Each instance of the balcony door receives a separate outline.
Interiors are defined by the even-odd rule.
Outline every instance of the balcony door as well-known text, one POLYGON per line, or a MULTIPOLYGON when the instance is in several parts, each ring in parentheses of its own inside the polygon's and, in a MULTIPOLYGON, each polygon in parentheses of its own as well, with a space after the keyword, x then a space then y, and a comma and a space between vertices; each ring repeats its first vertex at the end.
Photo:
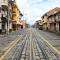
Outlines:
POLYGON ((59 25, 59 32, 60 30, 60 23, 59 25))

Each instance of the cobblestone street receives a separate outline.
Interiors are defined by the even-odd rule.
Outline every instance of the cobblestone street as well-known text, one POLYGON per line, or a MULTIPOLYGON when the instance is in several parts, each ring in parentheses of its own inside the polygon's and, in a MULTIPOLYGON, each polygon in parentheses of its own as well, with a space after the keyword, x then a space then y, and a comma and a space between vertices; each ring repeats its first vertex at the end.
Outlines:
POLYGON ((0 0, 0 60, 60 60, 60 0, 0 0))
POLYGON ((14 41, 16 41, 17 38, 22 35, 23 35, 23 33, 25 33, 24 30, 20 30, 15 32, 10 33, 8 36, 7 34, 0 35, 0 55, 2 55, 9 47, 14 41), (20 32, 19 32, 20 31, 20 32))
POLYGON ((29 29, 22 30, 22 29, 16 32, 13 32, 8 35, 0 35, 0 60, 60 60, 60 51, 59 47, 60 49, 60 43, 59 45, 60 40, 59 36, 60 38, 60 36, 56 35, 53 34, 55 33, 45 32, 47 31, 38 30, 34 28, 27 28, 29 29))

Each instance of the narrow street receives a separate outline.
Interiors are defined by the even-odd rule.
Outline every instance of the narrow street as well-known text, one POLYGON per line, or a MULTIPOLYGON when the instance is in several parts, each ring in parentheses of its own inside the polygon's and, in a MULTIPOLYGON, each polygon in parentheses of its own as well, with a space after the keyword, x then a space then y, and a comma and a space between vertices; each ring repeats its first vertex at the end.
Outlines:
MULTIPOLYGON (((21 30, 20 32, 20 30, 16 32, 10 33, 9 37, 10 36, 14 36, 13 35, 18 37, 14 37, 16 38, 12 41, 10 41, 12 42, 7 45, 9 46, 4 46, 4 48, 3 49, 7 47, 6 51, 1 55, 0 56, 0 60, 60 60, 60 37, 59 39, 60 36, 56 35, 53 34, 55 33, 52 33, 40 30, 33 28, 27 28, 29 29, 21 30)), ((12 37, 11 39, 13 39, 12 37)), ((3 50, 2 51, 3 53, 3 50)))

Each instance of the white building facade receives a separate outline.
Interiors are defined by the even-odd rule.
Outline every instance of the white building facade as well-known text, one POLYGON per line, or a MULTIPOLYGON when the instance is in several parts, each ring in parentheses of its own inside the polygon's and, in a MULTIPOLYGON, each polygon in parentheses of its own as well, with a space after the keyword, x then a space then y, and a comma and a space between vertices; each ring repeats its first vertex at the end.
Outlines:
POLYGON ((4 32, 3 33, 9 32, 7 31, 10 29, 12 29, 12 22, 11 18, 10 7, 8 1, 10 0, 0 0, 0 33, 4 32))

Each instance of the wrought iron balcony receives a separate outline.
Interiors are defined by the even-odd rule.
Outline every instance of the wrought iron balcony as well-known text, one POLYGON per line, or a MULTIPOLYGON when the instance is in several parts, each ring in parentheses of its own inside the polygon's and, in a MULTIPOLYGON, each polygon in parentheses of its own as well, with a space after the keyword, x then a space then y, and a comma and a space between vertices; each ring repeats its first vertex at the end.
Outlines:
POLYGON ((12 4, 16 1, 14 0, 8 0, 9 3, 12 4))
POLYGON ((2 10, 4 11, 8 11, 8 6, 4 5, 2 5, 2 10))
POLYGON ((3 17, 3 14, 1 17, 2 22, 7 22, 8 21, 7 16, 3 17))

